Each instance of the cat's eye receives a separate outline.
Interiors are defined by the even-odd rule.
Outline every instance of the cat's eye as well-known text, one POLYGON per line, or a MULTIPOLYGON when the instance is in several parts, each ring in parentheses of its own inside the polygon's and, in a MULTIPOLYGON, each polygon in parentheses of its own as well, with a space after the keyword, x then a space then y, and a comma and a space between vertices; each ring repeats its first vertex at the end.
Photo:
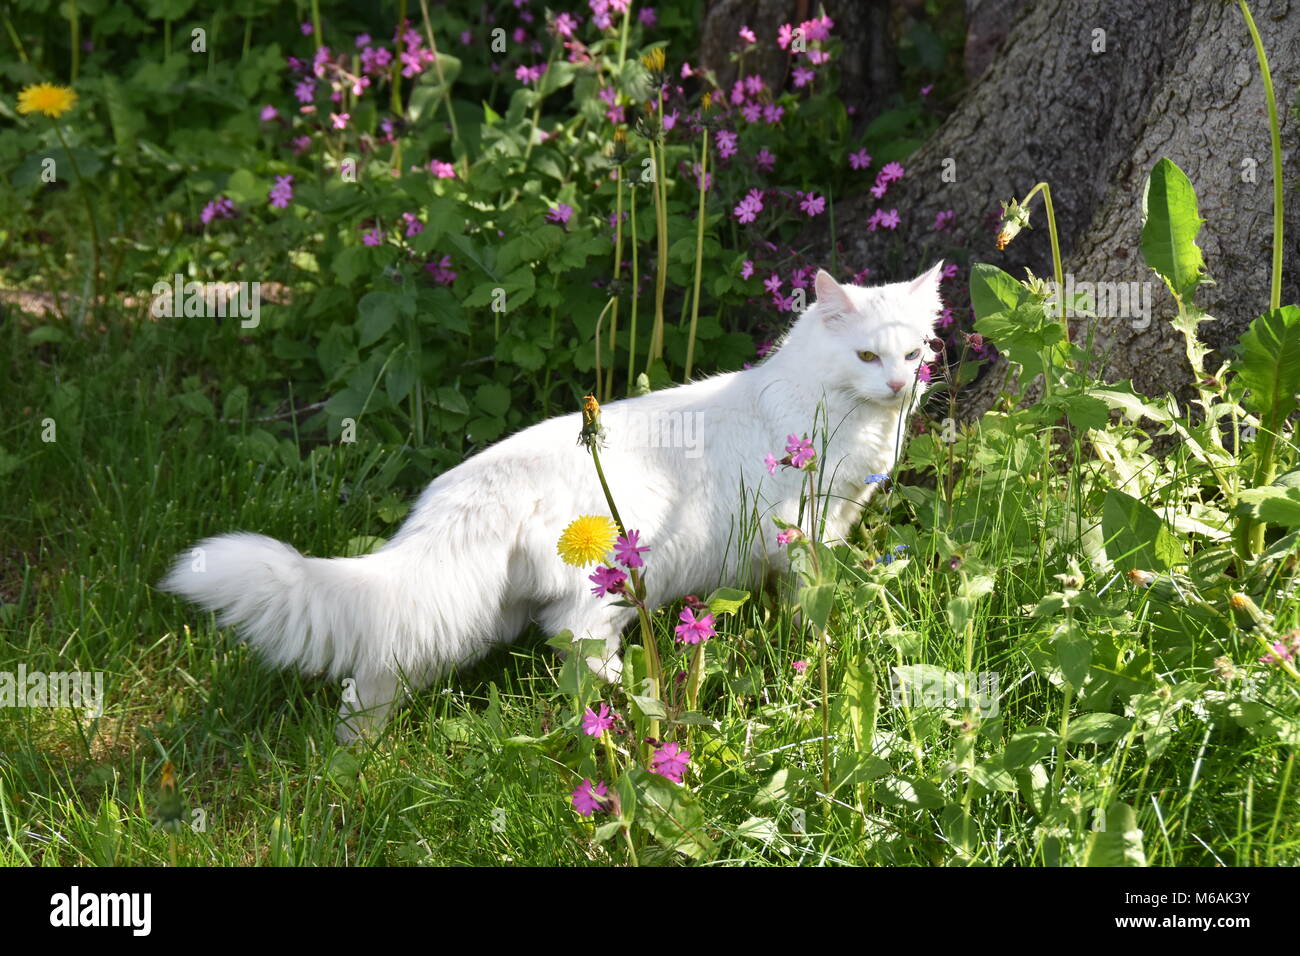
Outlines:
POLYGON ((905 356, 905 360, 909 361, 913 361, 919 358, 921 351, 920 349, 916 349, 909 353, 905 356))
POLYGON ((864 362, 870 362, 875 361, 878 357, 876 353, 864 350, 861 350, 856 353, 859 359, 864 362))

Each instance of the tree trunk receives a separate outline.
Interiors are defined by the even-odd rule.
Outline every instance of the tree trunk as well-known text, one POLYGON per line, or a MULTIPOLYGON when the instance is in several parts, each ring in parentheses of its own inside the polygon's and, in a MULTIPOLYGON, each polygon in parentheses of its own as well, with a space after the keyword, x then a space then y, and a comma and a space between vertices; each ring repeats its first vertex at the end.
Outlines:
MULTIPOLYGON (((1144 182, 1155 161, 1166 155, 1183 169, 1196 188, 1205 224, 1199 238, 1214 285, 1201 287, 1196 299, 1217 321, 1202 326, 1205 341, 1217 348, 1229 346, 1268 304, 1272 232, 1272 180, 1267 112, 1253 45, 1237 4, 1206 0, 1040 0, 1026 4, 995 59, 932 138, 905 164, 909 173, 879 201, 862 194, 835 209, 840 229, 839 270, 842 275, 867 266, 880 281, 914 275, 941 255, 993 263, 1019 278, 1027 266, 1040 276, 1051 276, 1051 255, 1041 197, 1032 204, 1032 228, 999 253, 994 246, 999 201, 1022 197, 1040 180, 1050 184, 1067 272, 1079 281, 1153 282, 1152 321, 1144 330, 1128 318, 1098 318, 1099 348, 1108 354, 1107 375, 1112 381, 1131 377, 1147 393, 1176 391, 1189 380, 1180 339, 1167 325, 1173 302, 1139 253, 1144 182), (866 230, 865 224, 876 207, 899 210, 905 221, 896 232, 866 230), (957 214, 951 233, 933 232, 935 215, 948 208, 957 214)), ((1294 185, 1297 141, 1296 90, 1300 83, 1300 0, 1253 0, 1252 9, 1269 59, 1283 127, 1284 175, 1294 185)), ((1287 255, 1282 302, 1298 301, 1295 249, 1300 248, 1300 194, 1292 187, 1285 197, 1287 255)), ((990 374, 963 393, 964 415, 978 415, 995 398, 1002 375, 990 374)), ((953 303, 965 309, 967 271, 945 291, 953 303)))

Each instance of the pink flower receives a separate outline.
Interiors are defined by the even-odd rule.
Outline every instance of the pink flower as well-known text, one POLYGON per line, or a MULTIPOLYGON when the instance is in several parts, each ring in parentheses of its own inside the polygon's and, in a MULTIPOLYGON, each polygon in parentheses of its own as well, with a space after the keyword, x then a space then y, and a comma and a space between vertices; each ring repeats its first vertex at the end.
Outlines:
POLYGON ((865 169, 870 166, 872 159, 866 148, 862 148, 852 153, 848 157, 851 168, 855 170, 865 169))
POLYGON ((740 223, 745 224, 755 221, 757 214, 762 211, 763 207, 761 201, 756 201, 751 197, 747 196, 733 209, 733 214, 740 223))
POLYGON ((291 141, 295 154, 299 156, 307 152, 310 148, 311 142, 310 137, 304 135, 294 139, 291 141))
POLYGON ((383 231, 378 226, 363 234, 362 241, 364 245, 373 247, 381 245, 383 240, 383 231))
POLYGON ((371 42, 371 38, 369 34, 359 34, 355 39, 355 48, 362 48, 368 46, 371 42))
POLYGON ((286 208, 293 198, 292 175, 276 176, 276 181, 269 193, 269 204, 276 208, 286 208))
POLYGON ((786 451, 791 457, 790 465, 795 468, 802 468, 807 464, 811 462, 815 455, 813 445, 809 439, 792 434, 787 437, 786 451))
POLYGON ((406 225, 405 232, 405 236, 409 238, 419 234, 424 231, 423 225, 414 213, 406 212, 401 215, 406 225))
POLYGON ((955 218, 955 212, 950 209, 941 211, 936 214, 935 220, 932 228, 937 231, 945 231, 950 228, 955 218))
POLYGON ((885 165, 880 172, 880 177, 887 182, 891 182, 903 178, 906 170, 897 162, 892 162, 885 165))
POLYGON ((230 199, 223 197, 218 198, 206 204, 200 215, 201 222, 206 225, 215 219, 234 218, 235 212, 233 203, 230 199))
POLYGON ((568 223, 574 211, 572 207, 563 203, 559 203, 547 213, 546 217, 548 221, 564 225, 568 223))
POLYGON ((925 97, 931 93, 933 89, 933 84, 929 84, 919 89, 920 96, 925 97))
POLYGON ((582 718, 582 731, 589 736, 598 737, 605 731, 613 727, 616 720, 606 704, 601 703, 599 715, 588 706, 582 718))
POLYGON ((585 777, 582 782, 572 793, 572 804, 577 812, 584 817, 591 817, 595 812, 605 809, 606 803, 607 785, 602 781, 593 788, 591 782, 585 777))
POLYGON ((750 96, 759 96, 766 88, 765 83, 762 77, 756 74, 752 74, 744 78, 744 84, 746 93, 750 96))
POLYGON ((442 179, 455 178, 456 174, 453 163, 436 160, 432 160, 429 165, 430 172, 437 178, 442 179))
POLYGON ((435 282, 441 285, 451 285, 457 277, 457 273, 450 269, 451 259, 449 255, 443 255, 440 260, 436 258, 430 260, 425 267, 425 271, 429 273, 435 282))
POLYGON ((744 105, 741 109, 741 113, 746 122, 751 123, 756 123, 761 120, 763 113, 763 105, 757 102, 751 102, 744 105))
POLYGON ((764 280, 764 287, 771 293, 776 293, 782 284, 782 280, 777 273, 771 273, 768 279, 764 280))
POLYGON ((794 28, 790 23, 785 23, 778 28, 777 41, 779 48, 783 50, 788 48, 793 38, 794 28))
POLYGON ((932 382, 933 372, 931 366, 925 363, 921 363, 917 369, 917 377, 920 382, 927 383, 932 382))
POLYGON ((765 172, 771 172, 774 167, 776 158, 765 146, 759 150, 755 157, 755 163, 758 168, 765 172))
POLYGON ((820 49, 810 49, 805 53, 809 61, 815 65, 819 65, 830 60, 830 54, 820 49))
POLYGON ((279 114, 275 107, 269 104, 261 110, 260 119, 263 122, 271 122, 278 118, 279 114))
POLYGON ((300 103, 311 103, 314 97, 315 81, 310 79, 304 78, 298 82, 293 93, 300 103))
POLYGON ((787 545, 792 541, 801 536, 801 532, 797 529, 792 528, 779 531, 776 538, 779 545, 787 545))
POLYGON ((815 71, 802 66, 797 66, 793 71, 793 85, 797 88, 801 88, 809 84, 815 79, 816 75, 815 71))
POLYGON ((644 7, 638 13, 638 18, 642 25, 649 27, 653 27, 657 22, 657 13, 653 7, 644 7))
POLYGON ((313 31, 313 25, 309 22, 303 22, 300 26, 301 33, 305 36, 311 35, 313 31))
POLYGON ((742 279, 748 279, 753 275, 754 265, 751 260, 743 260, 741 268, 740 275, 742 279))
POLYGON ((756 37, 752 30, 747 26, 742 26, 738 32, 739 37, 748 44, 752 44, 756 43, 756 37))
POLYGON ((331 113, 330 117, 333 128, 337 130, 345 130, 350 119, 350 114, 346 113, 339 114, 331 113))
POLYGON ((772 103, 768 103, 763 108, 763 115, 766 122, 772 125, 777 125, 781 122, 784 112, 784 108, 778 104, 772 103))
POLYGON ((816 196, 814 193, 806 193, 800 203, 800 208, 811 218, 823 212, 825 208, 825 198, 816 196))
POLYGON ((891 230, 895 229, 899 226, 901 221, 899 213, 897 209, 893 209, 883 215, 880 221, 880 225, 891 230))
POLYGON ((780 462, 775 458, 773 454, 769 453, 765 456, 764 463, 769 475, 774 475, 780 462))
POLYGON ((728 130, 719 130, 716 135, 716 140, 719 156, 723 159, 727 159, 734 155, 737 151, 737 134, 728 130))
POLYGON ((808 665, 806 661, 799 660, 792 663, 792 667, 796 670, 797 673, 802 674, 807 670, 808 665))
POLYGON ((640 556, 651 549, 647 546, 639 546, 639 531, 634 529, 627 531, 626 535, 620 535, 615 544, 615 559, 629 569, 644 567, 644 562, 640 556))
POLYGON ((675 633, 678 641, 689 644, 698 644, 716 635, 714 624, 714 617, 712 613, 706 613, 697 618, 690 607, 682 609, 679 619, 683 622, 675 627, 675 633))
POLYGON ((605 597, 609 595, 622 593, 627 577, 626 573, 616 568, 602 566, 597 568, 588 578, 595 585, 591 590, 596 597, 605 597))
POLYGON ((746 98, 744 88, 744 84, 742 80, 736 80, 733 85, 730 95, 730 101, 732 105, 740 105, 744 103, 746 98))
POLYGON ((552 24, 552 28, 557 35, 569 39, 573 38, 574 31, 578 26, 578 22, 569 12, 561 12, 555 18, 552 24))
POLYGON ((959 273, 959 267, 955 264, 949 264, 942 270, 940 278, 942 282, 954 277, 959 273))
POLYGON ((683 750, 674 740, 659 745, 651 758, 649 770, 653 773, 664 777, 675 783, 681 783, 690 758, 690 752, 683 750))

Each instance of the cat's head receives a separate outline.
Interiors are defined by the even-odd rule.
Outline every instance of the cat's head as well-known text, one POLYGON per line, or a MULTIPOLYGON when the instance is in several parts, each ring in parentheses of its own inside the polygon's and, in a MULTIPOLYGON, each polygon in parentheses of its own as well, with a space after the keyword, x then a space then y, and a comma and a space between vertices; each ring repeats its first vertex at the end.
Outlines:
POLYGON ((935 321, 942 308, 938 283, 944 266, 942 261, 913 280, 873 287, 837 283, 826 271, 818 271, 815 282, 816 302, 801 317, 800 324, 810 323, 819 345, 817 375, 829 385, 874 404, 895 405, 916 401, 927 386, 917 377, 920 367, 936 358, 930 346, 935 321))

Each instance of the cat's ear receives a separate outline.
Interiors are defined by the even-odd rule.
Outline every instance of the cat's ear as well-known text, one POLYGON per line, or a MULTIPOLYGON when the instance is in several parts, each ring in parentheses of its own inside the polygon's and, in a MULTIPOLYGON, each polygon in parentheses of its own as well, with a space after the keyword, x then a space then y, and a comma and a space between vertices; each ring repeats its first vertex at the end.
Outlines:
POLYGON ((941 259, 930 269, 913 280, 908 289, 909 294, 914 295, 933 291, 937 292, 940 279, 944 266, 944 261, 941 259))
POLYGON ((854 311, 854 307, 846 292, 825 270, 818 270, 814 283, 818 304, 824 306, 824 313, 827 318, 854 311))

